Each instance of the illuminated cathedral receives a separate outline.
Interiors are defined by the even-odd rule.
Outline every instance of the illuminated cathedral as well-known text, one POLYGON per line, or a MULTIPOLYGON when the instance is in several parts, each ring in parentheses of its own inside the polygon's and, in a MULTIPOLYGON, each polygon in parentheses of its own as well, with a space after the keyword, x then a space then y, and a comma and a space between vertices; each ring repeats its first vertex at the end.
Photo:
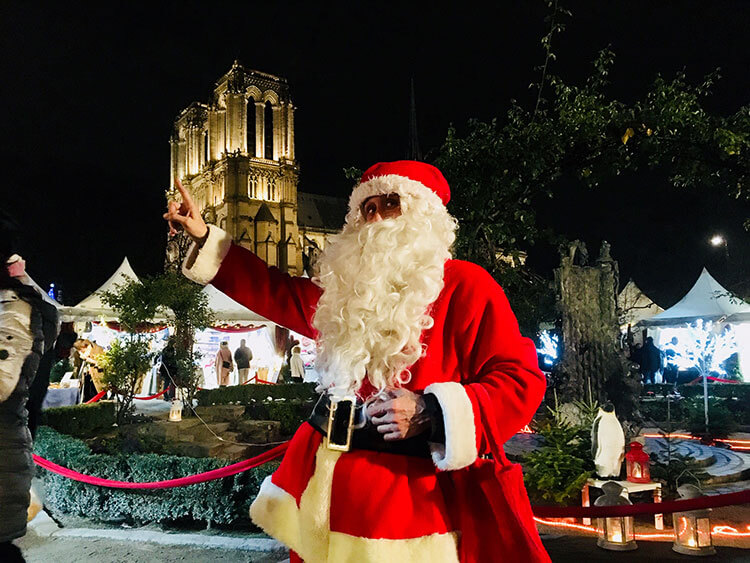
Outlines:
MULTIPOLYGON (((300 275, 325 245, 325 237, 341 228, 346 209, 346 201, 336 198, 298 192, 299 164, 295 156, 294 117, 296 109, 292 102, 287 81, 283 78, 244 67, 235 60, 230 70, 218 80, 208 103, 194 102, 180 113, 175 121, 170 141, 171 157, 170 186, 177 177, 191 193, 207 222, 215 224, 230 233, 235 242, 253 251, 269 264, 295 275, 300 275)), ((177 237, 167 244, 167 265, 175 265, 184 254, 185 241, 177 237)))

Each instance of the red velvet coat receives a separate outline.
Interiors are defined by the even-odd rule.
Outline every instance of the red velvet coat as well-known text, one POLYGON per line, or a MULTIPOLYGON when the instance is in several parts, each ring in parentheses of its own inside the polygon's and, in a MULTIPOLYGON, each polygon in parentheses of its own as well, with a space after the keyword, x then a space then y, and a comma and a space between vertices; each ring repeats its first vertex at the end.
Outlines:
MULTIPOLYGON (((467 262, 451 260, 445 264, 444 287, 430 311, 435 324, 422 335, 427 353, 410 368, 413 377, 406 387, 414 391, 435 393, 443 411, 447 443, 431 445, 433 460, 361 450, 341 454, 321 446, 321 436, 306 422, 296 433, 279 469, 263 485, 250 513, 255 522, 308 561, 393 561, 464 561, 549 561, 536 532, 520 471, 503 456, 492 467, 508 466, 500 488, 487 488, 487 461, 480 458, 490 450, 476 394, 482 386, 484 418, 496 421, 498 442, 504 442, 530 421, 543 396, 546 381, 537 367, 535 346, 522 336, 503 291, 483 268, 467 262), (487 490, 501 491, 488 500, 487 490)), ((301 334, 315 337, 311 321, 321 290, 308 279, 292 277, 266 264, 252 253, 232 243, 224 232, 212 226, 208 241, 197 255, 188 259, 185 274, 202 283, 210 282, 217 288, 260 315, 301 334)))

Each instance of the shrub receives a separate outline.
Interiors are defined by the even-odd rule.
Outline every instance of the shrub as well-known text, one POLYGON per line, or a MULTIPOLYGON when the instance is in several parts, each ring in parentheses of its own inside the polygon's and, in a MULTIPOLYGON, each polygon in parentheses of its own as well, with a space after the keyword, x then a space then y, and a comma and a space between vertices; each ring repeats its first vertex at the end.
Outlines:
MULTIPOLYGON (((708 382, 708 392, 710 396, 721 398, 735 398, 750 404, 750 384, 738 383, 714 383, 708 382)), ((674 393, 675 387, 670 384, 651 384, 643 386, 643 394, 653 393, 656 397, 663 397, 670 393, 674 393)), ((694 385, 679 385, 676 390, 683 397, 703 396, 703 385, 699 383, 694 385)))
POLYGON ((529 496, 532 502, 560 504, 567 504, 579 494, 585 482, 592 474, 590 431, 585 425, 571 425, 556 417, 540 425, 538 432, 544 441, 542 446, 528 454, 524 460, 524 478, 529 496))
POLYGON ((110 429, 115 422, 116 417, 114 401, 106 401, 102 400, 95 403, 45 409, 42 413, 41 423, 55 429, 61 433, 84 438, 90 437, 110 429))
POLYGON ((689 456, 677 453, 676 445, 680 441, 670 437, 670 433, 675 429, 669 428, 660 432, 665 446, 664 450, 658 454, 651 453, 650 475, 653 480, 662 482, 664 497, 675 497, 679 486, 687 482, 695 482, 699 484, 709 476, 703 471, 699 462, 689 456))
MULTIPOLYGON (((136 524, 182 520, 222 524, 244 523, 248 521, 249 505, 256 496, 263 479, 279 466, 275 461, 230 477, 180 488, 156 490, 135 490, 115 489, 85 484, 39 469, 45 483, 46 503, 54 512, 82 516, 102 521, 125 521, 136 524)), ((95 454, 80 440, 62 435, 49 427, 40 427, 35 444, 35 452, 42 457, 81 473, 122 481, 146 482, 170 479, 200 473, 225 466, 226 462, 212 458, 192 458, 151 454, 143 455, 111 455, 95 454)))
POLYGON ((688 431, 697 436, 705 436, 710 439, 721 438, 725 438, 736 429, 737 424, 732 414, 725 404, 726 400, 709 399, 708 411, 709 423, 707 429, 705 423, 704 404, 702 398, 694 398, 687 402, 686 406, 687 424, 688 431))
POLYGON ((196 395, 199 405, 204 406, 227 404, 236 404, 251 405, 255 402, 267 401, 269 397, 273 400, 278 399, 294 399, 307 400, 318 399, 314 383, 304 383, 300 384, 285 384, 281 385, 253 384, 224 387, 208 390, 200 390, 196 395))
POLYGON ((668 406, 666 398, 659 398, 657 399, 642 400, 640 404, 640 411, 645 420, 650 421, 663 422, 668 420, 684 427, 685 423, 685 399, 677 398, 671 398, 668 406))
POLYGON ((117 390, 118 394, 117 421, 121 425, 132 408, 133 399, 139 379, 143 374, 148 372, 151 366, 151 354, 149 350, 149 341, 136 335, 132 335, 123 340, 114 340, 105 354, 101 363, 104 372, 103 381, 107 387, 117 390))

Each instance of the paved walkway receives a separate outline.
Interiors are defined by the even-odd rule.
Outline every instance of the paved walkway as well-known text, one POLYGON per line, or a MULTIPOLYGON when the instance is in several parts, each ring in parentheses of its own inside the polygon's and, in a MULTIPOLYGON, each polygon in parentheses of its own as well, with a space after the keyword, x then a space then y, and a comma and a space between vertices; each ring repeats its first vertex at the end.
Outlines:
MULTIPOLYGON (((696 440, 671 440, 671 448, 674 453, 687 456, 696 461, 710 477, 706 482, 710 484, 730 483, 747 479, 750 475, 750 454, 738 451, 734 451, 724 448, 705 445, 696 440)), ((646 449, 651 452, 655 452, 661 458, 666 458, 667 442, 661 438, 646 438, 646 449)))
MULTIPOLYGON (((136 530, 130 532, 133 541, 114 539, 106 537, 40 536, 32 531, 17 542, 29 563, 89 563, 93 561, 105 563, 238 563, 242 562, 273 563, 288 561, 288 555, 285 549, 270 551, 252 551, 230 546, 209 548, 204 548, 193 545, 164 545, 141 540, 136 530)), ((672 552, 670 542, 639 542, 637 551, 630 552, 610 552, 597 547, 595 538, 578 536, 545 536, 543 542, 554 563, 600 563, 609 563, 643 561, 684 561, 692 558, 672 552)), ((712 560, 732 563, 750 561, 750 550, 725 547, 717 547, 717 554, 712 560)), ((178 534, 182 536, 194 536, 199 541, 207 539, 199 534, 178 534)))

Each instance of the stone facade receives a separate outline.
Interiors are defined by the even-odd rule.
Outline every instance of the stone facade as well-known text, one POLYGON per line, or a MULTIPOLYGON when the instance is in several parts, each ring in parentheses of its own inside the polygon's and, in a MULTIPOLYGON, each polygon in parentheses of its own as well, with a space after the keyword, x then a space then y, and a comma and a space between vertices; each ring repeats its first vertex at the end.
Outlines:
MULTIPOLYGON (((177 177, 191 193, 207 222, 215 224, 230 233, 235 242, 253 251, 268 263, 292 274, 299 275, 303 273, 303 253, 324 243, 327 235, 341 228, 344 217, 316 227, 298 223, 298 189, 299 165, 295 157, 294 126, 294 108, 286 79, 247 68, 235 61, 230 70, 218 80, 209 103, 195 102, 181 112, 175 121, 170 142, 171 153, 170 186, 177 177)), ((184 242, 176 238, 167 245, 167 264, 177 262, 184 253, 184 242)))

